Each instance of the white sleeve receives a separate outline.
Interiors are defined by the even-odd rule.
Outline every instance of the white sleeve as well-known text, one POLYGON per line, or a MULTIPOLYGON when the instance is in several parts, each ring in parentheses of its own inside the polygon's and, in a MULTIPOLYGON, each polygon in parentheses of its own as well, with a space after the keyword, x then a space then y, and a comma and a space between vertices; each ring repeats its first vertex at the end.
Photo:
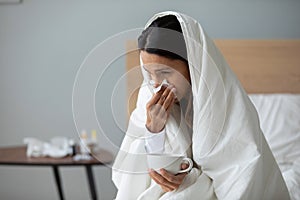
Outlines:
POLYGON ((145 146, 147 153, 163 153, 164 149, 165 133, 165 127, 161 132, 157 133, 153 133, 151 132, 146 128, 145 146))

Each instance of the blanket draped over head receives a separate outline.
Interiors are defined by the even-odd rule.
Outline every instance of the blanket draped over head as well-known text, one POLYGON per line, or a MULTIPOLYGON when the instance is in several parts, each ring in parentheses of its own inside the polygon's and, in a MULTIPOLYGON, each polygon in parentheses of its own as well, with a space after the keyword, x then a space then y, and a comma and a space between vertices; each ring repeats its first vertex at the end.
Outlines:
POLYGON ((196 165, 188 174, 178 189, 171 192, 164 192, 149 176, 145 146, 146 124, 146 104, 153 95, 147 86, 149 79, 146 71, 141 67, 144 76, 144 80, 139 92, 136 108, 131 115, 128 128, 119 152, 115 160, 112 177, 113 181, 118 189, 116 199, 128 200, 139 199, 224 199, 232 200, 237 199, 289 199, 289 195, 280 171, 261 130, 256 110, 235 76, 232 72, 221 54, 212 41, 206 34, 199 23, 190 17, 176 12, 167 11, 157 14, 150 19, 146 26, 147 28, 156 18, 168 15, 176 16, 181 26, 186 45, 192 89, 193 101, 193 122, 192 131, 190 135, 186 125, 180 121, 182 114, 175 104, 166 124, 166 133, 164 153, 171 153, 182 154, 193 159, 196 165))

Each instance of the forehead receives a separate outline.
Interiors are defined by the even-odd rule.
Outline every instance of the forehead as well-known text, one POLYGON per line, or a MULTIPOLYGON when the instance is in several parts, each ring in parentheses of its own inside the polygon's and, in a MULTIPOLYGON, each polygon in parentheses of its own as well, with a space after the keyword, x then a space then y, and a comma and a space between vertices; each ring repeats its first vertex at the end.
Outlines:
POLYGON ((157 69, 168 68, 174 68, 171 66, 174 66, 174 61, 170 59, 155 54, 151 54, 144 51, 141 51, 140 55, 144 65, 144 68, 148 69, 159 70, 157 69))

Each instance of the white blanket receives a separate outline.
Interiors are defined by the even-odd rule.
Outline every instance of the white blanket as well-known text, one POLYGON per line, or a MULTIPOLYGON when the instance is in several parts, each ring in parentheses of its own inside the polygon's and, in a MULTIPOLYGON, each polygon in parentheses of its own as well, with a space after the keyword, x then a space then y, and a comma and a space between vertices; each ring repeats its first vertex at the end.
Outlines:
POLYGON ((193 107, 194 111, 193 122, 193 134, 188 137, 184 126, 178 126, 176 119, 176 108, 168 120, 166 126, 167 141, 165 145, 166 152, 181 152, 193 158, 199 169, 194 168, 188 175, 178 190, 172 192, 164 193, 157 184, 151 181, 147 172, 147 166, 144 142, 146 114, 145 106, 151 97, 151 93, 145 85, 148 82, 146 72, 143 72, 145 80, 139 92, 137 107, 131 115, 128 129, 120 150, 113 167, 113 180, 118 189, 117 199, 216 199, 214 198, 231 200, 238 199, 289 199, 289 195, 280 171, 260 128, 256 110, 222 56, 212 41, 206 34, 198 22, 188 16, 174 12, 163 12, 157 14, 147 23, 146 27, 158 17, 166 15, 175 15, 180 23, 186 43, 193 96, 193 107))
POLYGON ((300 200, 300 129, 300 94, 252 94, 248 96, 254 104, 258 112, 261 124, 261 127, 280 168, 290 193, 291 200, 300 200))

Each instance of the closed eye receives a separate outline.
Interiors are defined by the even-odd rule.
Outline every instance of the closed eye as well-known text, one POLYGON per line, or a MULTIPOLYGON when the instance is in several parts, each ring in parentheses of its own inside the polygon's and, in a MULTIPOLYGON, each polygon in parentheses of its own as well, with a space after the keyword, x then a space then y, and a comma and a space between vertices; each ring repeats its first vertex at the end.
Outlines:
POLYGON ((172 72, 168 71, 162 71, 159 73, 164 74, 168 74, 172 72))
MULTIPOLYGON (((170 70, 162 69, 158 69, 153 72, 156 74, 169 74, 172 72, 170 70)), ((146 66, 143 66, 144 70, 151 75, 152 74, 149 70, 144 67, 146 66)))

